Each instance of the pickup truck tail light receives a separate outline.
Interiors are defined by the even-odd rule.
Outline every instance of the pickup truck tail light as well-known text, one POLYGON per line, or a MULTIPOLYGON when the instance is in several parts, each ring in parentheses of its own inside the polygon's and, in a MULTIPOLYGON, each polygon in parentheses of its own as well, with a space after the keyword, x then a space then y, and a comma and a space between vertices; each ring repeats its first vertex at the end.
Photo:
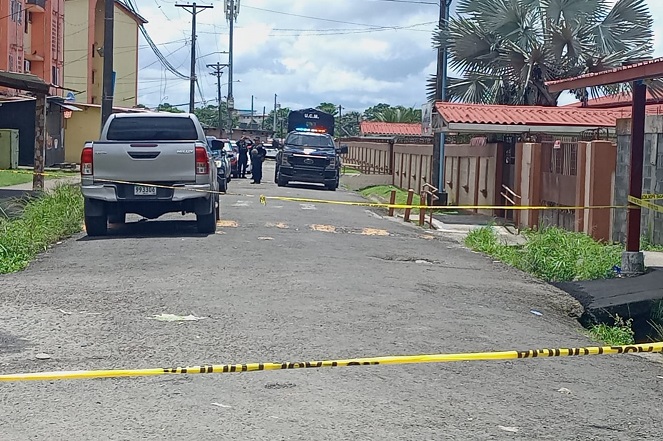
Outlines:
POLYGON ((207 151, 205 147, 196 144, 195 151, 195 162, 196 174, 204 175, 209 173, 209 159, 207 151))
POLYGON ((80 168, 82 176, 91 176, 93 173, 93 149, 90 144, 86 144, 82 151, 81 156, 81 161, 80 168))

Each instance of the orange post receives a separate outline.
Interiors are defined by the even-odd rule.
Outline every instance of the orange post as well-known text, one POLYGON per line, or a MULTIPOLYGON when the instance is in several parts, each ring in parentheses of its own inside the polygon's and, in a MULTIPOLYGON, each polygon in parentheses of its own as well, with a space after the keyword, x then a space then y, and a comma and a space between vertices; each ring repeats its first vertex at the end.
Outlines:
MULTIPOLYGON (((390 205, 394 206, 396 199, 396 190, 391 190, 390 197, 390 202, 389 200, 390 205)), ((392 207, 389 207, 389 210, 388 215, 392 217, 394 216, 394 210, 396 210, 392 207)))
MULTIPOLYGON (((409 205, 407 206, 412 205, 414 193, 414 189, 409 189, 408 192, 407 200, 406 204, 409 205)), ((410 222, 410 218, 411 208, 407 208, 405 209, 404 220, 406 222, 410 222)))

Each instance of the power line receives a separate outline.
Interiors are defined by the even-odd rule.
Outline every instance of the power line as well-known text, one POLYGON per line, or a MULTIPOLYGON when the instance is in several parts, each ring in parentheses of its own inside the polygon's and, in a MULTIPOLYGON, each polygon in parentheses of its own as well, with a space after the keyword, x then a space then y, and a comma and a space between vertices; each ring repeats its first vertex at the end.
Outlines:
POLYGON ((189 112, 193 113, 195 109, 195 90, 197 82, 196 75, 196 27, 197 15, 207 9, 213 8, 213 5, 198 5, 194 1, 191 5, 185 4, 175 4, 176 7, 181 8, 188 12, 192 15, 191 51, 190 83, 190 99, 189 112))

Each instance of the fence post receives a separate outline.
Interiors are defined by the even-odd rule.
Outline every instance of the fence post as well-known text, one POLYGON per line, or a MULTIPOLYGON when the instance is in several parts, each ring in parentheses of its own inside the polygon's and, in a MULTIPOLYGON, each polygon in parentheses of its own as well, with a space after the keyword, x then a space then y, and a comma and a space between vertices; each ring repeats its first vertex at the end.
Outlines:
POLYGON ((396 198, 396 190, 391 190, 390 197, 390 202, 389 200, 390 205, 388 214, 391 217, 395 216, 394 215, 394 210, 395 210, 393 206, 395 204, 396 198))
MULTIPOLYGON (((423 226, 425 222, 426 210, 420 207, 419 210, 419 226, 421 227, 423 226)), ((425 195, 426 193, 424 190, 420 195, 420 206, 422 206, 426 205, 426 199, 425 195)))
MULTIPOLYGON (((407 200, 406 204, 409 206, 412 205, 414 193, 414 189, 409 189, 408 192, 407 200)), ((406 222, 410 222, 410 218, 411 208, 406 208, 405 210, 404 217, 404 221, 406 222)))

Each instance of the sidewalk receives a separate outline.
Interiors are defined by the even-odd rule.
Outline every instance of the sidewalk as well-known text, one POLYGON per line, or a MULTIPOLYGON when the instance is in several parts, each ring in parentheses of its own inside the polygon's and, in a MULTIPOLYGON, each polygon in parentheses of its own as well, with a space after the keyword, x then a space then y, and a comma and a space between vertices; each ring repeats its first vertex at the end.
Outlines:
MULTIPOLYGON (((62 183, 68 183, 75 184, 80 183, 80 175, 72 174, 72 177, 66 177, 50 179, 45 179, 44 184, 45 190, 50 190, 54 188, 57 184, 62 183)), ((0 199, 4 198, 1 193, 6 191, 15 192, 31 192, 33 188, 32 182, 31 182, 9 186, 0 187, 0 199)))

